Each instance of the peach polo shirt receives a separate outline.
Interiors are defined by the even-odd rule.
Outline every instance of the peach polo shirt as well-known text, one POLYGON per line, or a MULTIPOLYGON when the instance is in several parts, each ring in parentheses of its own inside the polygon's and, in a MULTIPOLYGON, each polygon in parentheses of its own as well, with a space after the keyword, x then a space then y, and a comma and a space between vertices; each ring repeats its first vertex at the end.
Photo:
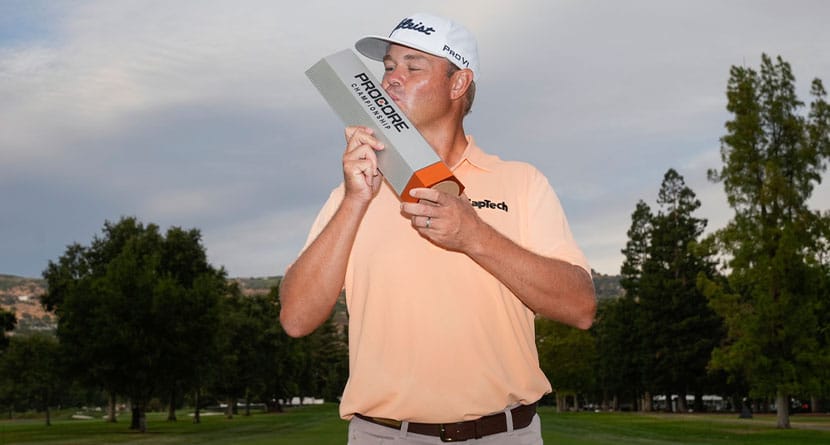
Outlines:
MULTIPOLYGON (((349 344, 350 374, 340 405, 340 415, 348 420, 354 413, 416 422, 443 423, 479 418, 518 403, 534 403, 552 388, 540 368, 535 343, 534 314, 509 289, 464 254, 443 250, 420 236, 400 213, 400 201, 385 181, 361 223, 349 260, 344 284, 349 314, 349 344)), ((575 242, 558 199, 545 176, 528 163, 503 161, 482 151, 468 135, 469 144, 461 161, 451 169, 466 187, 465 192, 481 218, 516 243, 540 255, 556 258, 582 267, 590 274, 586 259, 575 242)), ((332 194, 315 221, 308 238, 309 243, 321 232, 338 207, 344 192, 342 184, 332 194)))

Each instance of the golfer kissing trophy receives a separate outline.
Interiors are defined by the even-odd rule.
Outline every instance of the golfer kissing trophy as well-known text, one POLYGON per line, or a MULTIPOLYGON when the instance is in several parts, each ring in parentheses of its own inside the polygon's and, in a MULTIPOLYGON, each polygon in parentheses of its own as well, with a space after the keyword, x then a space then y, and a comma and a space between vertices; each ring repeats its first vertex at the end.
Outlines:
POLYGON ((402 201, 417 202, 409 193, 409 189, 421 187, 432 188, 455 195, 460 195, 464 187, 387 94, 362 61, 348 48, 322 59, 306 71, 307 76, 346 126, 359 125, 372 128, 375 132, 374 136, 385 145, 384 150, 376 152, 379 169, 402 201))

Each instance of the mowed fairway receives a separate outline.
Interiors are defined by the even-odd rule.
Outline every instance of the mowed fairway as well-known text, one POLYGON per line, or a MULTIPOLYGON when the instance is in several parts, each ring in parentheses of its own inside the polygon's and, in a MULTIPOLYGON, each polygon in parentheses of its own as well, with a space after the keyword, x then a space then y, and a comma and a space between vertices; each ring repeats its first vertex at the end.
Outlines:
POLYGON ((753 419, 738 419, 736 414, 673 414, 651 413, 647 414, 631 413, 572 413, 558 414, 550 410, 542 410, 542 417, 545 443, 559 444, 589 445, 610 444, 616 445, 629 444, 646 444, 653 445, 686 444, 830 444, 830 416, 791 416, 792 428, 788 430, 775 429, 776 420, 774 415, 755 415, 753 419))
MULTIPOLYGON (((144 434, 129 431, 126 416, 114 425, 99 420, 66 420, 71 413, 58 415, 51 427, 45 427, 42 420, 0 420, 0 445, 21 444, 212 444, 274 445, 301 444, 345 444, 347 424, 338 418, 336 405, 330 405, 293 408, 282 414, 255 414, 249 417, 240 415, 230 420, 220 416, 205 416, 199 425, 192 424, 186 413, 181 413, 179 422, 166 422, 165 415, 153 413, 148 416, 148 432, 144 434)), ((647 444, 830 444, 830 416, 797 415, 792 417, 793 430, 776 430, 774 415, 757 415, 751 420, 740 420, 734 414, 714 415, 705 414, 695 415, 619 413, 573 413, 557 414, 549 407, 540 408, 546 444, 602 445, 647 444)))

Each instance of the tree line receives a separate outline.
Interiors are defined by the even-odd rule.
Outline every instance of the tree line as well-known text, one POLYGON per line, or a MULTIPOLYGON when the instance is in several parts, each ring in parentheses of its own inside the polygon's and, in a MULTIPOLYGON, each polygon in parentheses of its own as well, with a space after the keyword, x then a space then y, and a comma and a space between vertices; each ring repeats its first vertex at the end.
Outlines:
MULTIPOLYGON (((760 70, 732 66, 727 87, 727 110, 732 114, 721 142, 721 168, 709 170, 709 180, 723 185, 733 216, 726 226, 706 235, 706 220, 695 215, 702 203, 675 168, 666 171, 653 206, 640 199, 633 211, 621 271, 622 297, 601 301, 593 328, 584 332, 539 318, 535 326, 541 366, 554 385, 556 404, 562 409, 572 401, 617 409, 653 410, 654 395, 677 396, 677 410, 703 410, 702 394, 719 394, 731 398, 734 407, 743 400, 775 400, 779 427, 788 427, 790 398, 811 399, 813 408, 830 395, 830 214, 809 208, 809 198, 821 180, 830 152, 830 112, 821 80, 813 80, 808 112, 795 93, 795 79, 787 62, 763 55, 760 70), (695 396, 693 406, 686 406, 686 395, 695 396)), ((278 400, 301 394, 337 399, 349 373, 346 326, 331 319, 308 338, 291 339, 279 328, 279 285, 265 295, 246 295, 219 270, 208 264, 199 231, 172 227, 165 233, 132 217, 105 223, 102 234, 87 245, 73 244, 43 272, 49 288, 41 303, 57 317, 56 335, 3 336, 0 357, 0 405, 9 410, 76 404, 103 398, 113 420, 117 401, 128 400, 132 409, 130 428, 144 429, 144 412, 152 399, 164 400, 174 420, 176 406, 193 406, 197 423, 200 408, 226 400, 230 417, 238 400, 260 401, 278 410, 278 400)), ((0 326, 4 333, 14 329, 14 318, 0 313, 0 326)))
POLYGON ((163 234, 155 224, 144 225, 135 218, 123 218, 117 222, 105 222, 102 232, 89 245, 71 244, 57 261, 50 261, 43 274, 49 288, 40 302, 57 316, 56 333, 5 337, 6 345, 0 357, 0 404, 10 411, 33 408, 45 411, 48 425, 50 407, 102 403, 108 407, 107 419, 115 422, 117 403, 128 400, 131 410, 130 429, 146 430, 145 413, 151 400, 161 400, 169 407, 168 420, 176 420, 175 409, 185 404, 194 408, 194 422, 199 422, 200 408, 226 402, 228 418, 234 415, 239 400, 262 402, 274 410, 281 409, 280 401, 299 395, 314 395, 336 400, 345 381, 348 360, 344 330, 331 319, 312 336, 298 340, 289 338, 280 328, 278 285, 265 294, 244 295, 237 284, 227 279, 225 271, 209 265, 199 230, 173 227, 163 234))
POLYGON ((721 142, 722 167, 708 171, 709 180, 722 184, 733 216, 726 226, 704 237, 707 221, 694 215, 701 203, 676 170, 669 168, 662 181, 654 209, 641 199, 632 214, 621 272, 624 297, 602 303, 592 332, 580 333, 540 320, 538 331, 543 366, 561 393, 575 393, 614 405, 623 399, 642 410, 650 410, 653 395, 677 395, 678 409, 686 411, 686 395, 694 395, 699 410, 701 396, 708 393, 775 402, 778 427, 788 428, 791 399, 810 400, 813 410, 830 391, 830 212, 809 208, 809 199, 822 178, 830 152, 830 111, 820 79, 811 82, 811 101, 806 116, 800 113, 806 105, 797 98, 791 66, 782 59, 763 55, 760 71, 745 67, 732 67, 727 89, 727 110, 732 114, 721 142))

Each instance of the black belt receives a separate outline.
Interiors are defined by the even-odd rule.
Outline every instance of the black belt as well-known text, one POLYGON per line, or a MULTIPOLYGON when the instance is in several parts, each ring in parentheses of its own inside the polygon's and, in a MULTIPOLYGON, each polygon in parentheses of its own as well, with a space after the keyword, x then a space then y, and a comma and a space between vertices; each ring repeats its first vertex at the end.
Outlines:
MULTIPOLYGON (((460 442, 472 439, 477 439, 494 434, 504 433, 508 430, 505 412, 501 412, 473 420, 451 423, 438 424, 409 422, 407 431, 412 433, 438 437, 444 442, 460 442)), ((528 405, 521 405, 511 410, 513 425, 513 429, 519 429, 527 427, 531 422, 536 413, 536 403, 528 405)), ((400 430, 404 422, 390 419, 364 416, 356 412, 355 416, 366 421, 383 426, 400 430)))

